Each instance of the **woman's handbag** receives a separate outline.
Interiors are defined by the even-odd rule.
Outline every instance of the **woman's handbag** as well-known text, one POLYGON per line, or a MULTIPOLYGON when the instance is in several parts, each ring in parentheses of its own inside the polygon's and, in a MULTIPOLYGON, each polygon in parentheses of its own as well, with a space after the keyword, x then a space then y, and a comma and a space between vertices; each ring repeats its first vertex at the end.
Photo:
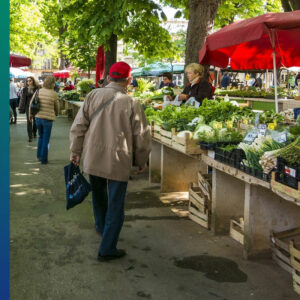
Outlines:
POLYGON ((35 115, 39 112, 40 108, 40 107, 39 90, 40 89, 38 89, 33 96, 33 98, 30 105, 30 111, 31 115, 35 115))
POLYGON ((70 164, 64 167, 64 172, 66 187, 66 208, 67 210, 81 203, 89 193, 91 191, 91 187, 90 185, 81 172, 79 166, 75 166, 71 161, 70 164))

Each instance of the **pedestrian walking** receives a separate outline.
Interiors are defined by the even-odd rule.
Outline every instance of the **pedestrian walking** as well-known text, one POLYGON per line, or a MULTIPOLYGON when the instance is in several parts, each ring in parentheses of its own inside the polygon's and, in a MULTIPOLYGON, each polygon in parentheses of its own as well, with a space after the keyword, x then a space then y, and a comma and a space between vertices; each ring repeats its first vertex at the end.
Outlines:
POLYGON ((27 131, 29 140, 27 141, 32 142, 32 138, 36 138, 37 129, 35 121, 35 119, 30 120, 29 115, 29 108, 30 102, 34 93, 38 90, 38 85, 35 80, 33 76, 28 76, 26 80, 25 86, 22 91, 21 98, 19 106, 19 112, 22 113, 26 113, 27 123, 27 131))
POLYGON ((141 104, 126 94, 132 79, 130 66, 124 62, 117 62, 110 68, 109 75, 110 82, 105 88, 95 89, 88 94, 73 123, 70 132, 70 146, 71 154, 70 159, 74 164, 79 165, 81 157, 83 161, 83 171, 89 175, 92 191, 92 199, 96 230, 103 236, 98 251, 98 261, 105 261, 122 257, 126 254, 125 250, 117 249, 117 244, 124 218, 124 205, 126 190, 132 164, 132 157, 135 152, 135 161, 141 173, 147 161, 151 148, 151 136, 141 104))
MULTIPOLYGON (((35 116, 35 120, 38 132, 39 137, 38 138, 37 159, 41 161, 41 164, 48 164, 48 156, 49 144, 53 122, 58 114, 59 110, 58 94, 54 90, 55 83, 55 79, 53 76, 49 76, 44 80, 43 87, 39 91, 39 96, 40 108, 38 112, 35 116)), ((30 114, 30 119, 34 119, 34 116, 30 114)))
POLYGON ((10 107, 12 111, 13 115, 13 118, 10 118, 10 123, 12 124, 16 124, 17 120, 17 112, 16 110, 18 102, 18 92, 17 87, 12 78, 10 78, 10 107))

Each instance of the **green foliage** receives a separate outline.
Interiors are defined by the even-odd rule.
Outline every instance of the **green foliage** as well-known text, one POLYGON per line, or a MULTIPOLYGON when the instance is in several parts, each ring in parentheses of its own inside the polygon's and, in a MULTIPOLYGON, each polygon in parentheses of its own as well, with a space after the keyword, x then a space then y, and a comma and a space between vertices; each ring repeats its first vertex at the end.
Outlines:
POLYGON ((73 90, 69 91, 64 91, 60 93, 59 94, 59 98, 63 100, 74 101, 79 101, 80 99, 80 95, 77 91, 73 90))
POLYGON ((138 80, 137 78, 138 88, 139 92, 143 93, 153 88, 154 88, 154 84, 151 82, 143 78, 139 78, 138 80))
POLYGON ((42 16, 39 5, 35 1, 29 0, 10 0, 10 50, 13 52, 19 53, 27 56, 33 59, 37 56, 37 52, 40 46, 48 44, 52 41, 52 37, 47 34, 42 23, 41 25, 42 16))
POLYGON ((82 94, 85 95, 89 93, 93 88, 92 89, 92 85, 94 85, 94 80, 90 79, 84 79, 80 81, 79 81, 77 85, 82 94))

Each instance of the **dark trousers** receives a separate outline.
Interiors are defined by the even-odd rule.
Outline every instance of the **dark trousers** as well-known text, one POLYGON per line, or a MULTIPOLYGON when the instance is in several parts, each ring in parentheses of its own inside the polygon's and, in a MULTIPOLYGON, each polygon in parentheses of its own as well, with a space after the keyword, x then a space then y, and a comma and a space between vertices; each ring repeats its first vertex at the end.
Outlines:
POLYGON ((19 99, 15 98, 14 99, 10 99, 10 107, 12 108, 14 120, 13 121, 15 124, 17 119, 17 114, 16 110, 17 106, 17 100, 19 99))
POLYGON ((27 130, 28 136, 31 140, 33 136, 36 136, 37 130, 36 121, 35 123, 35 118, 33 118, 32 122, 29 118, 29 113, 30 112, 26 111, 27 125, 27 130))
POLYGON ((117 254, 117 244, 124 219, 124 205, 127 186, 127 182, 116 181, 90 175, 90 181, 92 189, 92 195, 93 207, 96 229, 102 233, 102 239, 99 248, 98 253, 102 255, 113 255, 117 254))

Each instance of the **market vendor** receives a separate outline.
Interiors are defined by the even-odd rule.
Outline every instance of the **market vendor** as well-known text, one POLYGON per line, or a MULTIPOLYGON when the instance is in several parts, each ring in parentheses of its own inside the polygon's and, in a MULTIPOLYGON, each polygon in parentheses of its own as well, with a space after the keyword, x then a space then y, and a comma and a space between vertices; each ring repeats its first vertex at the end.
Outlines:
POLYGON ((170 87, 175 87, 175 84, 172 82, 173 76, 170 72, 167 72, 163 73, 163 80, 160 84, 159 89, 161 89, 161 88, 169 86, 170 87))
POLYGON ((194 101, 195 106, 200 106, 205 98, 212 99, 212 87, 210 83, 204 78, 204 67, 197 63, 192 63, 188 65, 185 70, 186 75, 189 81, 183 91, 178 97, 178 100, 188 103, 189 102, 194 101))
POLYGON ((68 91, 76 89, 75 88, 71 81, 69 79, 66 83, 66 85, 63 89, 63 91, 68 91))

